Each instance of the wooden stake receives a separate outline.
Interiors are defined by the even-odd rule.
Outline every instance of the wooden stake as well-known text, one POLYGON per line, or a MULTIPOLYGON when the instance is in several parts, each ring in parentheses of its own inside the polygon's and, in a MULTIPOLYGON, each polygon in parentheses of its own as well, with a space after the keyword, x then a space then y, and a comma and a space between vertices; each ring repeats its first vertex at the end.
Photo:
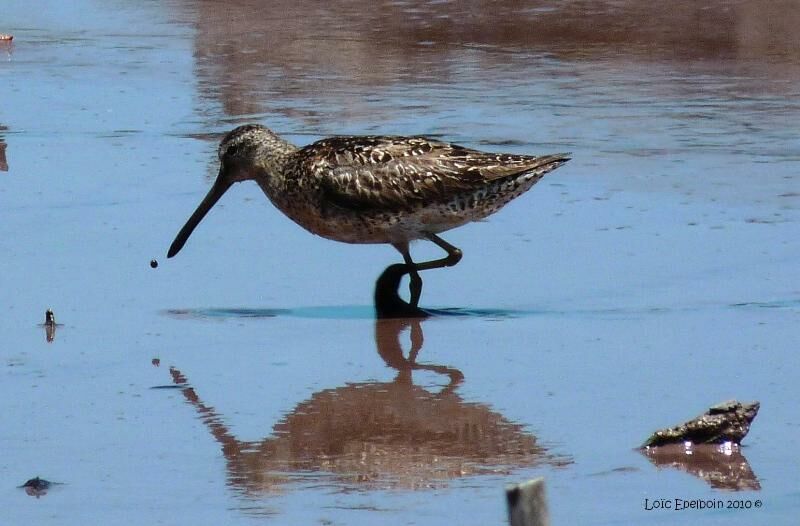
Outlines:
POLYGON ((509 522, 511 526, 550 526, 548 507, 546 500, 544 478, 541 477, 524 483, 508 485, 506 489, 509 522))

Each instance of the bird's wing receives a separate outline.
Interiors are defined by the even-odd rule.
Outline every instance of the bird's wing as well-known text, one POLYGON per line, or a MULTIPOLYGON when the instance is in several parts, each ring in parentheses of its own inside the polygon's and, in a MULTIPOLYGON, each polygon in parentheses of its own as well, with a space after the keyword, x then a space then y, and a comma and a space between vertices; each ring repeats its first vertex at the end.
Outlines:
POLYGON ((451 144, 420 137, 361 136, 357 137, 331 137, 302 148, 300 157, 304 173, 314 173, 327 198, 338 205, 352 209, 407 209, 420 204, 445 201, 460 193, 476 189, 494 180, 535 171, 546 172, 569 160, 564 154, 539 157, 505 154, 486 153, 451 144))

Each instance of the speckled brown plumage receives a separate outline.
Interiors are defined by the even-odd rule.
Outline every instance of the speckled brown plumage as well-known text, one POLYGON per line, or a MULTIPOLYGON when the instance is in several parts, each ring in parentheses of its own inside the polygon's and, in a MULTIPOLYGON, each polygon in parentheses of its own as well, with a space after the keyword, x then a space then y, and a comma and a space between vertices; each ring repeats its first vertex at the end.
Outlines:
POLYGON ((204 215, 232 183, 244 180, 255 180, 275 206, 308 231, 333 240, 351 243, 389 243, 397 248, 411 267, 412 282, 417 270, 455 264, 460 258, 460 252, 439 238, 435 234, 487 217, 529 189, 545 174, 569 160, 565 153, 540 157, 483 152, 422 137, 374 136, 347 136, 327 138, 301 148, 296 147, 261 125, 245 125, 234 129, 224 137, 219 146, 220 174, 210 192, 173 242, 167 257, 176 255, 204 215), (407 244, 414 239, 429 239, 448 251, 448 259, 420 264, 411 262, 407 244))

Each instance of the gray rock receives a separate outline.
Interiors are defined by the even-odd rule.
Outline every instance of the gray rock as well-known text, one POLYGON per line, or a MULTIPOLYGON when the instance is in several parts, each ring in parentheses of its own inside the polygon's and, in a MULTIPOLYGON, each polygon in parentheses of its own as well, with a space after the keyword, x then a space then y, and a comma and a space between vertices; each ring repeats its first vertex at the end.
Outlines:
POLYGON ((749 403, 743 403, 732 400, 712 406, 703 414, 689 421, 674 427, 656 431, 647 439, 641 447, 643 448, 688 442, 695 444, 718 444, 729 442, 740 444, 749 431, 750 425, 757 414, 761 404, 756 401, 749 403))

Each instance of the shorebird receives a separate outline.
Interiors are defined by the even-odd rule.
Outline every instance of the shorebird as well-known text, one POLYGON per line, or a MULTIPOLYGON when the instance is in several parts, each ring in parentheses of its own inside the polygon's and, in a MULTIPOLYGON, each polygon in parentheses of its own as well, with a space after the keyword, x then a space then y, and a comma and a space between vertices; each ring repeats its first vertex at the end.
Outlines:
POLYGON ((389 243, 400 252, 409 270, 410 305, 417 308, 422 288, 420 271, 456 265, 460 260, 463 252, 438 236, 442 232, 485 218, 528 190, 546 174, 569 160, 568 154, 533 156, 483 152, 423 137, 377 136, 343 136, 327 138, 299 148, 262 125, 249 124, 235 128, 222 139, 218 149, 220 164, 219 174, 211 189, 177 235, 166 256, 170 258, 178 253, 201 220, 233 183, 253 179, 274 205, 293 221, 312 233, 339 242, 366 244, 389 243), (430 240, 447 253, 444 258, 418 263, 413 262, 408 243, 421 239, 430 240))

